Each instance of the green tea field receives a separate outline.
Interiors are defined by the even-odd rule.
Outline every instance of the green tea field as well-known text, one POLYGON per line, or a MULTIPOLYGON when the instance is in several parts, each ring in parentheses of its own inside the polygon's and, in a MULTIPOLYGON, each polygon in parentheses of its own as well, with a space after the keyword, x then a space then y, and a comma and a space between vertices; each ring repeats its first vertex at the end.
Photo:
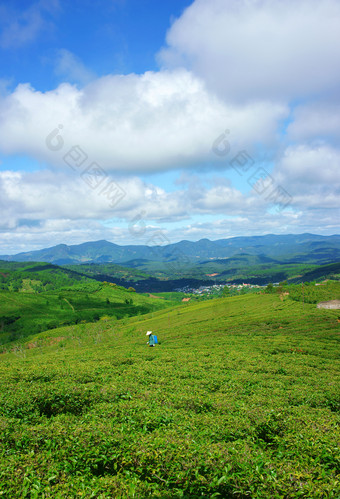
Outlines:
POLYGON ((85 285, 79 285, 72 283, 72 286, 60 288, 58 291, 34 292, 16 291, 0 291, 0 345, 5 343, 31 334, 53 329, 59 326, 88 322, 93 322, 110 317, 116 319, 144 314, 148 312, 172 305, 172 301, 165 299, 156 299, 148 296, 135 293, 132 287, 128 290, 122 287, 107 283, 90 282, 85 285))
POLYGON ((0 361, 1 402, 0 407, 0 496, 6 498, 200 498, 336 498, 340 496, 339 410, 340 404, 339 364, 340 310, 317 309, 315 304, 291 299, 289 295, 273 293, 238 296, 178 305, 139 316, 72 325, 35 334, 3 346, 0 361), (147 346, 146 330, 153 330, 160 343, 152 349, 147 346))

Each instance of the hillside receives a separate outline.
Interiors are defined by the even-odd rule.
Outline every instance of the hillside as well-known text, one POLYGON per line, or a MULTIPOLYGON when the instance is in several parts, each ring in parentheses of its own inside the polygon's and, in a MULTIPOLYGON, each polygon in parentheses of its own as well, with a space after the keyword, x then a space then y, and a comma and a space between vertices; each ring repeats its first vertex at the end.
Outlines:
POLYGON ((258 257, 252 257, 250 263, 245 256, 234 258, 200 262, 195 267, 175 272, 167 271, 156 266, 155 262, 144 263, 139 271, 135 268, 128 268, 112 264, 90 264, 72 265, 65 267, 96 280, 114 282, 123 286, 134 286, 138 292, 156 292, 173 291, 179 288, 189 287, 196 288, 217 283, 226 284, 226 283, 239 284, 244 282, 263 286, 271 282, 287 281, 291 283, 296 283, 309 281, 340 278, 340 262, 326 265, 290 264, 279 264, 273 263, 252 264, 258 257))
POLYGON ((158 263, 145 260, 138 260, 130 267, 124 267, 120 265, 111 263, 68 265, 62 267, 48 263, 16 262, 0 261, 0 290, 42 293, 48 291, 56 291, 63 288, 69 288, 76 285, 78 289, 93 291, 96 287, 95 281, 115 283, 124 287, 133 287, 139 292, 167 292, 186 287, 197 288, 218 283, 227 283, 240 284, 244 282, 260 285, 266 285, 270 282, 276 282, 287 281, 291 283, 340 278, 340 262, 326 265, 296 264, 284 264, 263 256, 254 256, 246 254, 242 254, 227 259, 205 260, 184 270, 170 268, 161 270, 158 263))
POLYGON ((75 270, 63 268, 56 265, 43 262, 36 263, 26 262, 9 262, 0 260, 0 290, 28 292, 34 293, 47 291, 58 290, 64 287, 70 287, 76 285, 79 287, 84 286, 90 286, 94 283, 89 277, 75 270))
MULTIPOLYGON (((11 272, 7 269, 5 276, 4 289, 0 291, 0 344, 35 333, 65 325, 98 321, 110 318, 120 319, 126 317, 144 314, 160 308, 171 306, 172 302, 165 299, 156 299, 136 293, 132 287, 128 289, 111 283, 101 283, 67 270, 56 268, 49 269, 50 265, 38 265, 22 269, 21 267, 11 272)), ((15 264, 17 268, 21 264, 15 264)))
MULTIPOLYGON (((1 429, 0 492, 6 497, 175 497, 290 497, 339 497, 338 411, 340 407, 338 346, 339 342, 339 310, 318 310, 315 305, 275 293, 240 296, 178 306, 143 316, 65 327, 35 335, 7 346, 0 357, 1 429), (161 344, 152 349, 146 346, 146 330, 155 330, 161 344)), ((326 286, 315 287, 322 297, 330 291, 326 286)))

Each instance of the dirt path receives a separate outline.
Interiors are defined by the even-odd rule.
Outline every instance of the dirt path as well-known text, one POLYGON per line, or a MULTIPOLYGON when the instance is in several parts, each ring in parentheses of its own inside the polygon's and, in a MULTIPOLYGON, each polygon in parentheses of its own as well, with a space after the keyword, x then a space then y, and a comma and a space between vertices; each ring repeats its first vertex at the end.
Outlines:
POLYGON ((73 312, 75 312, 75 310, 72 304, 65 298, 63 298, 66 303, 72 308, 73 312))

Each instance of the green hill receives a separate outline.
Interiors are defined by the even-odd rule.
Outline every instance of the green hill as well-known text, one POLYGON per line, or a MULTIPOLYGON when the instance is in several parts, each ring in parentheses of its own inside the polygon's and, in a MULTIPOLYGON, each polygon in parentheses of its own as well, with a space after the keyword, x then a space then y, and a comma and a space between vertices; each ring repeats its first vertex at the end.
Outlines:
POLYGON ((0 291, 0 344, 43 331, 49 329, 53 329, 65 325, 97 321, 111 317, 117 320, 126 317, 144 314, 162 308, 171 306, 172 302, 165 299, 157 299, 134 292, 133 288, 126 289, 123 287, 108 283, 101 283, 91 280, 76 282, 71 281, 70 286, 63 286, 56 290, 36 292, 32 288, 42 282, 28 279, 21 282, 19 291, 0 291))
POLYGON ((31 263, 29 262, 8 262, 0 260, 0 290, 15 291, 38 293, 55 290, 76 285, 80 287, 82 283, 85 286, 89 286, 94 283, 89 277, 75 270, 64 268, 44 262, 31 263))
MULTIPOLYGON (((339 310, 318 310, 315 305, 291 299, 289 295, 274 293, 241 296, 182 305, 141 316, 69 326, 38 334, 8 345, 0 356, 0 379, 1 387, 0 420, 1 426, 0 493, 5 497, 99 497, 157 497, 161 498, 190 497, 260 498, 339 497, 339 451, 337 445, 337 428, 340 403, 339 382, 339 310), (147 347, 145 332, 152 329, 158 336, 160 344, 154 348, 147 347)), ((339 293, 338 284, 330 283, 337 288, 327 292, 327 286, 320 286, 322 295, 339 293)))

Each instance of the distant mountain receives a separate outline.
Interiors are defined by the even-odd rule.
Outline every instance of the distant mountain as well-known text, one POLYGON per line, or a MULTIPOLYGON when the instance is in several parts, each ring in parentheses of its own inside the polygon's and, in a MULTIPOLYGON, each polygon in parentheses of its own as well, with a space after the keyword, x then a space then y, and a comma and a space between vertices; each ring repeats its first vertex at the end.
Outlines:
POLYGON ((259 261, 266 262, 299 263, 329 264, 340 260, 340 235, 324 236, 310 234, 288 235, 277 235, 269 234, 264 236, 236 237, 212 241, 205 239, 195 242, 185 240, 172 244, 164 246, 130 245, 122 246, 104 240, 69 246, 64 244, 45 249, 11 255, 1 255, 0 259, 19 262, 28 261, 48 262, 58 265, 92 263, 115 263, 138 268, 138 264, 146 261, 165 262, 181 261, 193 264, 209 260, 237 258, 249 260, 253 256, 257 256, 259 261))
POLYGON ((2 260, 23 262, 26 261, 42 261, 52 263, 59 265, 89 263, 119 263, 129 259, 140 258, 140 254, 144 254, 147 260, 151 249, 147 246, 122 246, 103 240, 100 241, 90 242, 70 246, 62 244, 50 248, 34 251, 21 253, 14 255, 6 255, 0 256, 2 260))

